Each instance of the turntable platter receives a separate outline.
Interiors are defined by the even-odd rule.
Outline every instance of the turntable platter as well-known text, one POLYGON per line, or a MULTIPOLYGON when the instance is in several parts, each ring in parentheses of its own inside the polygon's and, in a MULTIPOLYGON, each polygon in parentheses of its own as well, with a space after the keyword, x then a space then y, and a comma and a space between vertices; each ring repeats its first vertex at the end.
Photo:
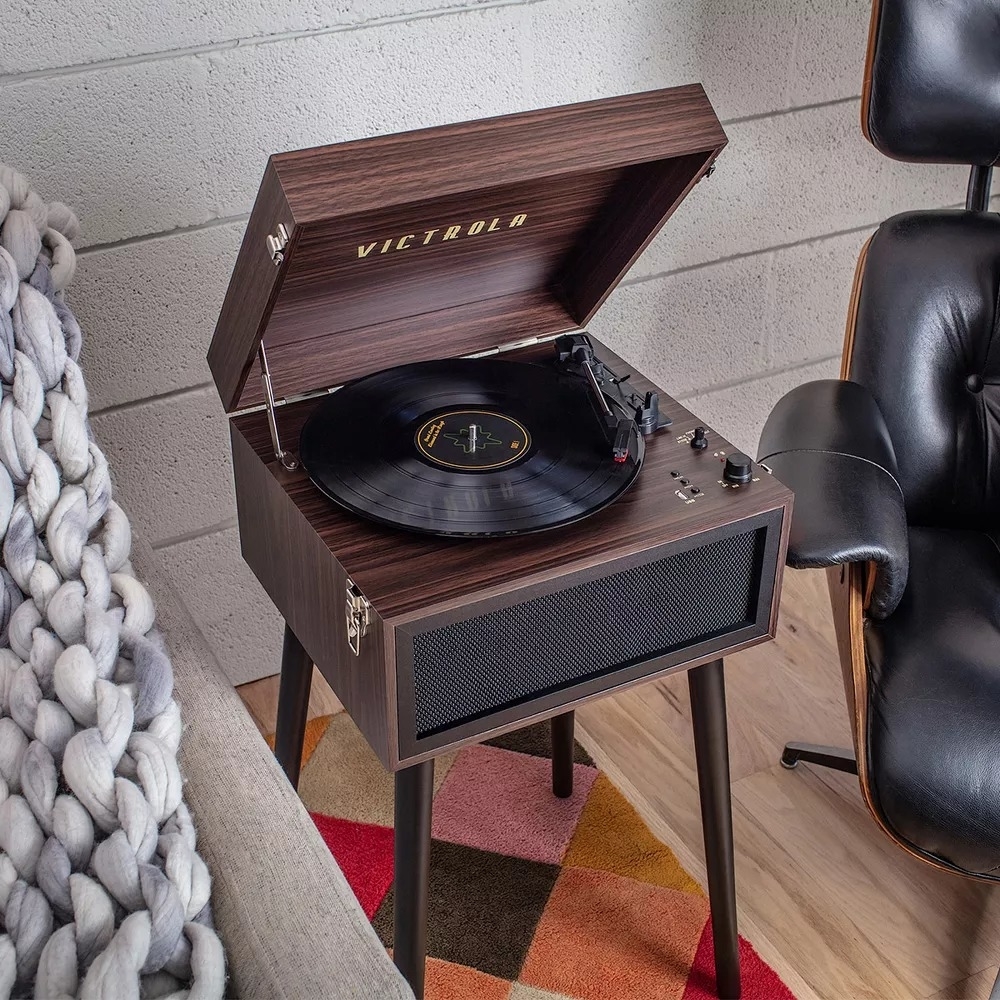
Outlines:
POLYGON ((638 474, 644 450, 642 435, 633 428, 625 457, 614 458, 587 380, 540 365, 487 358, 439 360, 387 369, 347 385, 319 404, 302 429, 299 458, 314 484, 332 500, 365 518, 413 531, 450 536, 496 536, 539 531, 573 522, 604 508, 627 490, 638 474))

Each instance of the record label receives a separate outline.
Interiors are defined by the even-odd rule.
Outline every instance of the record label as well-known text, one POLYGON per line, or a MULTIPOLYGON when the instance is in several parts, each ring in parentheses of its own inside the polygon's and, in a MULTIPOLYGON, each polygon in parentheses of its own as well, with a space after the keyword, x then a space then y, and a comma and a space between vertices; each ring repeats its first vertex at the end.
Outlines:
POLYGON ((439 466, 473 472, 499 469, 511 465, 520 460, 528 453, 531 441, 528 431, 521 423, 510 417, 492 411, 473 409, 463 409, 441 413, 424 422, 416 432, 415 443, 422 456, 439 466))

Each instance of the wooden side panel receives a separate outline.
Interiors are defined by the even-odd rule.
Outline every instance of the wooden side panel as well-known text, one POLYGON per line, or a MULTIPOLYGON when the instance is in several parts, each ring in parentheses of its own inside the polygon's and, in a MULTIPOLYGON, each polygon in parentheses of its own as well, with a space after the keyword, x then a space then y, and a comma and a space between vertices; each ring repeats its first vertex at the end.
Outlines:
POLYGON ((275 460, 270 469, 254 452, 233 423, 231 430, 242 555, 385 766, 391 768, 396 749, 390 745, 389 711, 395 711, 387 690, 385 650, 392 647, 392 631, 373 610, 370 628, 361 645, 361 656, 353 656, 348 647, 346 629, 346 572, 315 531, 287 497, 276 479, 284 473, 275 460))
MULTIPOLYGON (((843 677, 846 698, 856 753, 860 762, 863 749, 859 741, 859 735, 864 730, 858 719, 859 700, 856 693, 857 684, 864 682, 863 624, 861 602, 863 590, 863 565, 854 564, 831 567, 826 570, 838 651, 843 677)), ((864 696, 860 699, 862 711, 864 707, 864 696)))
POLYGON ((794 496, 789 494, 788 500, 783 512, 776 569, 775 574, 775 580, 771 603, 769 634, 772 638, 776 638, 777 634, 780 606, 788 543, 794 506, 794 496))
POLYGON ((840 374, 841 379, 846 380, 850 378, 850 370, 856 331, 861 292, 867 261, 867 257, 874 234, 866 240, 863 245, 857 261, 854 275, 847 319, 845 329, 845 333, 840 374))
POLYGON ((227 412, 235 408, 252 365, 282 283, 287 264, 277 267, 267 251, 267 236, 276 232, 279 223, 284 223, 292 239, 286 251, 286 257, 293 252, 296 236, 291 215, 272 162, 268 164, 241 246, 208 353, 208 361, 223 405, 227 412))
POLYGON ((869 118, 873 73, 873 66, 876 49, 880 19, 880 0, 872 0, 866 56, 863 79, 862 95, 860 105, 860 117, 862 133, 867 140, 874 145, 874 141, 870 132, 869 118))

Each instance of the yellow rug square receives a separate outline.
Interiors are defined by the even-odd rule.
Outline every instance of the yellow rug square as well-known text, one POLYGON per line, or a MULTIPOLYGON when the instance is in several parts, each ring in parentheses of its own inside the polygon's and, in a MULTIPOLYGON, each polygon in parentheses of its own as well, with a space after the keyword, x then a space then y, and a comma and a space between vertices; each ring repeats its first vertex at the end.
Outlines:
POLYGON ((600 773, 594 783, 563 861, 563 867, 576 867, 605 871, 654 885, 703 896, 703 891, 696 881, 685 871, 672 851, 654 837, 634 808, 614 786, 604 773, 600 773))

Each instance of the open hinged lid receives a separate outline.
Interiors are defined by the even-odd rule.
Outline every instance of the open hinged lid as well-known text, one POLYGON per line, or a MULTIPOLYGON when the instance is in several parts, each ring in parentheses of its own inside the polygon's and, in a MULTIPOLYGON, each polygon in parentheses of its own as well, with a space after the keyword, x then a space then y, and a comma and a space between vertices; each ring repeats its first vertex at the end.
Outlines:
POLYGON ((210 366, 226 411, 263 403, 260 378, 248 378, 263 341, 278 399, 328 387, 395 364, 482 352, 497 346, 583 327, 725 144, 727 139, 700 84, 278 154, 269 159, 209 351, 210 366))

